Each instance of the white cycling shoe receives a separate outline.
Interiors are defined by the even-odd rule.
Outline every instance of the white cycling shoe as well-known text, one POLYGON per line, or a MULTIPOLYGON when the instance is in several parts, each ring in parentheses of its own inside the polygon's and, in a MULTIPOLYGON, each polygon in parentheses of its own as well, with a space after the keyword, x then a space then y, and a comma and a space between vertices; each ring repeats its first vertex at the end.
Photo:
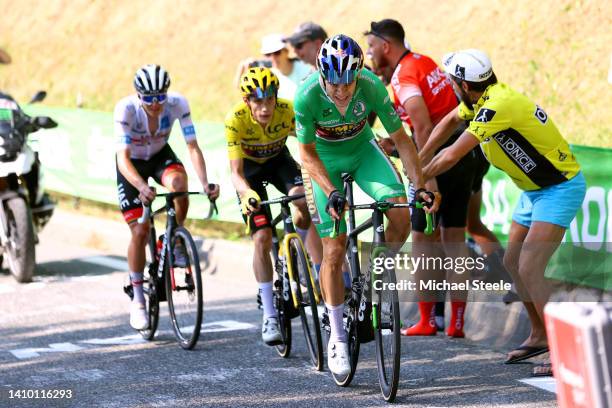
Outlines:
POLYGON ((328 344, 327 353, 327 363, 329 368, 332 373, 338 376, 345 376, 349 374, 351 369, 350 365, 348 347, 348 343, 344 342, 334 342, 330 341, 328 344))
POLYGON ((278 325, 278 321, 276 317, 263 318, 262 329, 262 340, 268 345, 277 345, 282 344, 282 337, 278 325))
POLYGON ((145 307, 145 305, 137 302, 131 302, 130 309, 130 324, 133 329, 138 330, 143 330, 148 328, 149 322, 145 307))

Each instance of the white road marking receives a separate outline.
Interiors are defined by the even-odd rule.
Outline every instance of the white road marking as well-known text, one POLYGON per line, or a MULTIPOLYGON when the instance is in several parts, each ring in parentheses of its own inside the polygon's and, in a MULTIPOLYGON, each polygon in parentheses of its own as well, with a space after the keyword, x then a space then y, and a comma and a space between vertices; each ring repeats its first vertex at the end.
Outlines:
MULTIPOLYGON (((27 359, 39 357, 41 353, 62 352, 75 352, 86 348, 70 343, 50 343, 48 348, 25 348, 9 350, 9 352, 19 359, 27 359)), ((256 328, 253 324, 231 320, 223 320, 221 321, 211 322, 202 324, 201 333, 208 333, 232 331, 245 330, 250 330, 256 328)), ((107 338, 95 338, 77 341, 81 343, 92 345, 127 345, 147 343, 139 334, 129 334, 129 335, 107 338)), ((174 333, 168 329, 163 331, 158 331, 156 335, 168 335, 174 333)))
POLYGON ((40 353, 72 352, 84 349, 82 347, 78 346, 71 343, 52 343, 54 344, 49 344, 49 348, 30 348, 18 349, 10 350, 9 352, 19 359, 27 359, 40 356, 40 353))
POLYGON ((116 271, 125 271, 130 270, 126 261, 104 256, 90 256, 92 257, 80 258, 80 261, 94 264, 110 268, 116 271))
POLYGON ((82 343, 97 345, 126 345, 144 343, 148 342, 138 334, 133 334, 119 337, 106 338, 104 339, 97 338, 79 341, 82 343))
POLYGON ((544 390, 552 393, 556 393, 556 382, 554 377, 537 377, 533 378, 526 378, 517 381, 527 384, 544 390))

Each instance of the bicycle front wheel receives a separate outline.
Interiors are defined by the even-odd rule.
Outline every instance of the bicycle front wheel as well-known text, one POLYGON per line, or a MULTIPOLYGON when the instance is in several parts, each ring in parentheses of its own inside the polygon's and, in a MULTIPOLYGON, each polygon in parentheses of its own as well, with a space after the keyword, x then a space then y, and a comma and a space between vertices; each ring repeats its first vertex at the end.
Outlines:
POLYGON ((167 262, 166 271, 166 292, 172 326, 176 337, 181 347, 185 349, 192 349, 198 341, 201 327, 203 311, 203 300, 201 274, 199 258, 196 246, 190 233, 183 227, 177 227, 174 231, 167 255, 172 255, 167 258, 173 262, 167 262), (175 260, 173 250, 178 245, 184 249, 184 259, 175 260))
POLYGON ((379 382, 384 399, 390 403, 394 400, 397 392, 399 380, 401 347, 400 332, 400 311, 397 290, 395 290, 396 277, 394 269, 385 269, 381 275, 372 275, 372 278, 380 280, 380 284, 375 286, 382 290, 373 290, 373 319, 375 323, 375 342, 377 361, 379 382))
POLYGON ((299 310, 304 334, 311 361, 316 370, 323 371, 323 354, 321 332, 319 321, 318 310, 313 288, 308 261, 298 238, 292 238, 289 242, 290 262, 291 262, 294 280, 291 284, 294 292, 297 297, 299 310))

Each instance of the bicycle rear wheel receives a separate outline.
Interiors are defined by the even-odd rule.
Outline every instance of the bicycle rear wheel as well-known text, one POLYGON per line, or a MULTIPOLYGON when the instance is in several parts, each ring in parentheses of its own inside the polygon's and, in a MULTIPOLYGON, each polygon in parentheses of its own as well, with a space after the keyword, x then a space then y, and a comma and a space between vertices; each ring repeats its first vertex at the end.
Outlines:
POLYGON ((148 277, 146 285, 143 289, 145 300, 146 309, 148 314, 149 324, 148 328, 139 331, 142 336, 145 340, 152 340, 154 337, 158 326, 159 318, 159 303, 158 288, 162 290, 164 288, 160 285, 156 285, 157 279, 155 275, 157 272, 157 263, 153 263, 149 265, 148 273, 148 277))
POLYGON ((173 266, 171 262, 167 262, 166 271, 166 292, 172 326, 180 346, 185 349, 192 349, 198 341, 201 327, 203 311, 203 300, 201 274, 198 252, 190 233, 183 227, 177 227, 174 231, 168 251, 168 260, 173 260, 172 252, 177 244, 183 245, 185 252, 185 262, 184 267, 173 266))
POLYGON ((394 269, 385 269, 382 274, 373 276, 373 279, 379 279, 381 284, 372 287, 380 287, 381 290, 373 290, 374 301, 373 308, 373 319, 375 323, 375 342, 379 382, 384 399, 390 403, 394 400, 397 392, 399 380, 401 348, 400 331, 400 311, 397 290, 393 290, 389 289, 390 284, 396 284, 396 277, 394 269))
POLYGON ((308 265, 308 261, 304 252, 303 247, 298 238, 292 238, 289 242, 290 260, 294 276, 294 280, 291 284, 297 296, 299 310, 304 334, 311 361, 316 370, 323 371, 323 354, 322 343, 317 304, 315 297, 308 265), (300 282, 307 283, 305 288, 300 282))

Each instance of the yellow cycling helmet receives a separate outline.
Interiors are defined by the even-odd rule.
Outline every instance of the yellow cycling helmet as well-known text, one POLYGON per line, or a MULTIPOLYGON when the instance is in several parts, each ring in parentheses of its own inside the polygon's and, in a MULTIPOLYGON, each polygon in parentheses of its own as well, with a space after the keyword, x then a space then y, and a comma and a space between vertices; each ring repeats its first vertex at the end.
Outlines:
POLYGON ((277 77, 270 69, 263 67, 253 67, 248 69, 246 73, 241 77, 240 85, 242 96, 247 98, 251 96, 261 99, 272 95, 276 95, 279 87, 279 81, 277 77))

